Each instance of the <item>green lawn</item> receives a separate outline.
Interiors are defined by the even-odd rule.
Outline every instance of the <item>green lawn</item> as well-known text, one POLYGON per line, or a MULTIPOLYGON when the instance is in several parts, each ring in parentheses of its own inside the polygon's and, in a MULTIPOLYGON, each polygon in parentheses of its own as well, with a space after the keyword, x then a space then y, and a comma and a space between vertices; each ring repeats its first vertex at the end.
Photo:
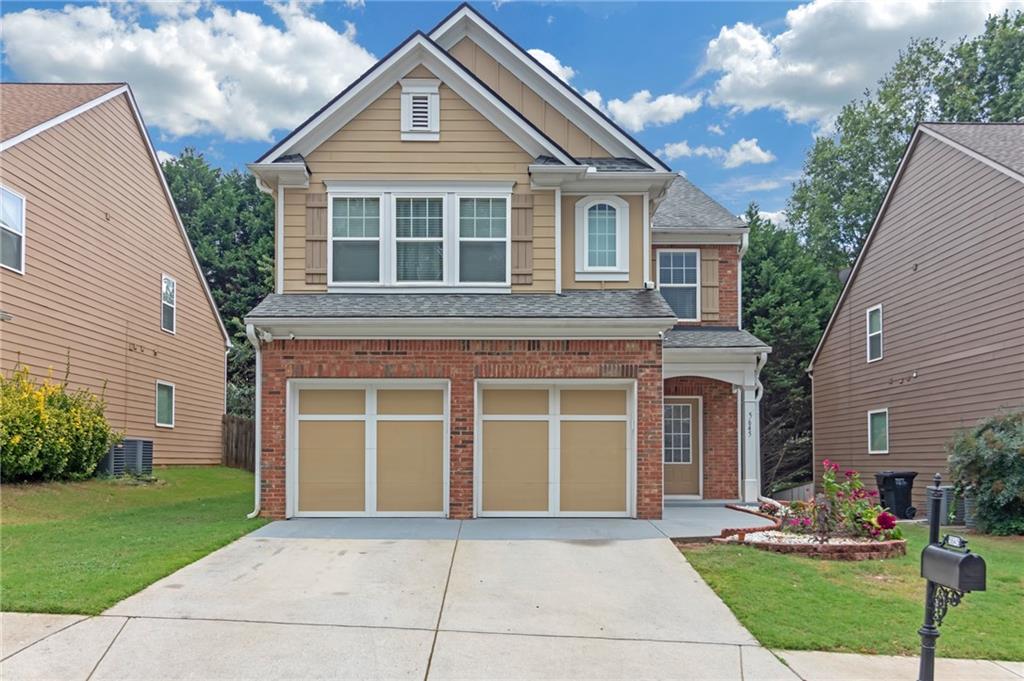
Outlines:
MULTIPOLYGON (((822 561, 761 551, 753 548, 710 544, 683 547, 685 556, 756 638, 765 646, 780 649, 841 651, 880 654, 917 655, 923 611, 924 582, 919 576, 919 555, 928 538, 925 527, 904 525, 909 554, 899 559, 850 563, 822 561)), ((970 548, 986 558, 988 591, 969 594, 959 607, 950 609, 938 642, 938 656, 951 657, 1024 660, 1024 637, 1020 634, 1024 601, 1024 538, 969 536, 970 548)))
POLYGON ((245 471, 220 467, 189 468, 175 467, 155 470, 156 482, 142 483, 126 480, 96 479, 83 482, 1 486, 0 495, 0 610, 96 614, 151 583, 262 525, 264 521, 244 519, 253 504, 253 476, 245 471))

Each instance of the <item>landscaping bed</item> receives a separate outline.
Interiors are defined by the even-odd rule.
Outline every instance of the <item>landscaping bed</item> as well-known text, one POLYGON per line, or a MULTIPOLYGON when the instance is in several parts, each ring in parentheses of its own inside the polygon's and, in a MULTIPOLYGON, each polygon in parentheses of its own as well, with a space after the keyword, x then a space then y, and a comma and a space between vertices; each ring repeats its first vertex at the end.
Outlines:
POLYGON ((716 543, 742 543, 762 550, 829 560, 863 560, 892 558, 906 554, 906 541, 901 539, 880 541, 874 540, 867 541, 848 537, 835 537, 822 542, 810 535, 789 533, 773 530, 744 532, 727 537, 712 539, 716 543))

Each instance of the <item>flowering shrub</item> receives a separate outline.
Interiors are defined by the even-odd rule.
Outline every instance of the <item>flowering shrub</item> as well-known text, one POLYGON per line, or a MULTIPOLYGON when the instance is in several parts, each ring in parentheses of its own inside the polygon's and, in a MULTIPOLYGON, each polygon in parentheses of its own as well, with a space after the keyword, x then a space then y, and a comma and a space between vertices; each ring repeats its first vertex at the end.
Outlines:
POLYGON ((821 480, 822 492, 811 502, 794 501, 789 507, 789 512, 782 522, 783 531, 816 535, 822 542, 832 535, 883 540, 901 538, 902 534, 896 523, 896 517, 877 503, 878 491, 865 489, 858 472, 847 469, 840 477, 838 465, 826 459, 821 480))
POLYGON ((25 366, 14 370, 9 377, 0 375, 0 481, 80 479, 90 476, 110 446, 121 438, 112 430, 104 416, 104 404, 102 399, 85 390, 69 393, 66 384, 46 380, 36 383, 25 366))

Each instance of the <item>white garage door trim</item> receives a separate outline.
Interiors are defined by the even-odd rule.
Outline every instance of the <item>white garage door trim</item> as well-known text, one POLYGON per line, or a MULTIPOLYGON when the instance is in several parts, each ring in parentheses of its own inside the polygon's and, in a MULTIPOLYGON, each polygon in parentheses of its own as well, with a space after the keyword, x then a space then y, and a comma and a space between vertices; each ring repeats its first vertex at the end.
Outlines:
POLYGON ((475 382, 474 397, 474 517, 636 517, 636 381, 631 379, 572 379, 558 380, 480 379, 475 382), (626 512, 560 511, 560 493, 559 420, 566 421, 627 421, 626 512), (495 420, 544 421, 548 423, 549 480, 548 511, 501 511, 483 511, 483 420, 495 420), (564 388, 612 388, 625 389, 627 393, 627 412, 625 416, 593 415, 560 415, 558 391, 564 388), (482 391, 487 388, 549 390, 549 413, 545 415, 496 415, 489 417, 482 414, 482 391))
POLYGON ((359 379, 341 379, 317 378, 313 379, 288 379, 286 392, 286 517, 447 517, 449 505, 450 427, 450 381, 434 379, 397 379, 374 381, 359 379), (367 511, 304 512, 298 511, 298 449, 297 436, 299 420, 363 421, 367 423, 365 445, 367 450, 365 500, 367 511), (443 489, 443 510, 439 512, 389 512, 376 510, 377 482, 377 468, 376 453, 377 421, 424 421, 443 420, 443 451, 442 473, 443 489), (435 388, 443 391, 443 415, 377 415, 376 390, 426 389, 435 388), (326 390, 335 389, 366 390, 365 415, 298 415, 298 397, 300 390, 326 390))

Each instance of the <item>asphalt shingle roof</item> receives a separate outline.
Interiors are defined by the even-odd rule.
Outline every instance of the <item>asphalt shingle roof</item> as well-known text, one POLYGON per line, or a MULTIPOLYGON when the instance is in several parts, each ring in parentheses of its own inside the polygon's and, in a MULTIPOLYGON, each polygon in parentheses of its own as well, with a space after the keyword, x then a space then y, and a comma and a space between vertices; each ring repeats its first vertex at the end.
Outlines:
MULTIPOLYGON (((652 172, 653 170, 650 166, 639 160, 627 157, 577 157, 576 159, 581 165, 592 166, 596 168, 598 172, 652 172)), ((564 165, 557 159, 550 156, 540 156, 535 159, 535 163, 541 165, 564 165)))
POLYGON ((930 122, 923 126, 996 162, 1020 174, 1024 174, 1024 123, 954 123, 930 122))
POLYGON ((685 177, 679 175, 670 186, 665 197, 657 208, 653 218, 653 228, 657 230, 717 229, 735 229, 745 227, 745 223, 699 189, 685 177))
POLYGON ((761 348, 768 350, 769 346, 748 332, 730 327, 681 327, 671 329, 665 333, 663 347, 668 348, 761 348))
POLYGON ((561 294, 487 294, 449 293, 437 294, 387 293, 353 294, 345 293, 301 294, 270 294, 248 314, 247 318, 535 318, 674 318, 675 314, 658 291, 634 290, 610 291, 568 291, 561 294))
POLYGON ((0 139, 6 140, 80 106, 124 85, 123 83, 0 83, 0 139))

